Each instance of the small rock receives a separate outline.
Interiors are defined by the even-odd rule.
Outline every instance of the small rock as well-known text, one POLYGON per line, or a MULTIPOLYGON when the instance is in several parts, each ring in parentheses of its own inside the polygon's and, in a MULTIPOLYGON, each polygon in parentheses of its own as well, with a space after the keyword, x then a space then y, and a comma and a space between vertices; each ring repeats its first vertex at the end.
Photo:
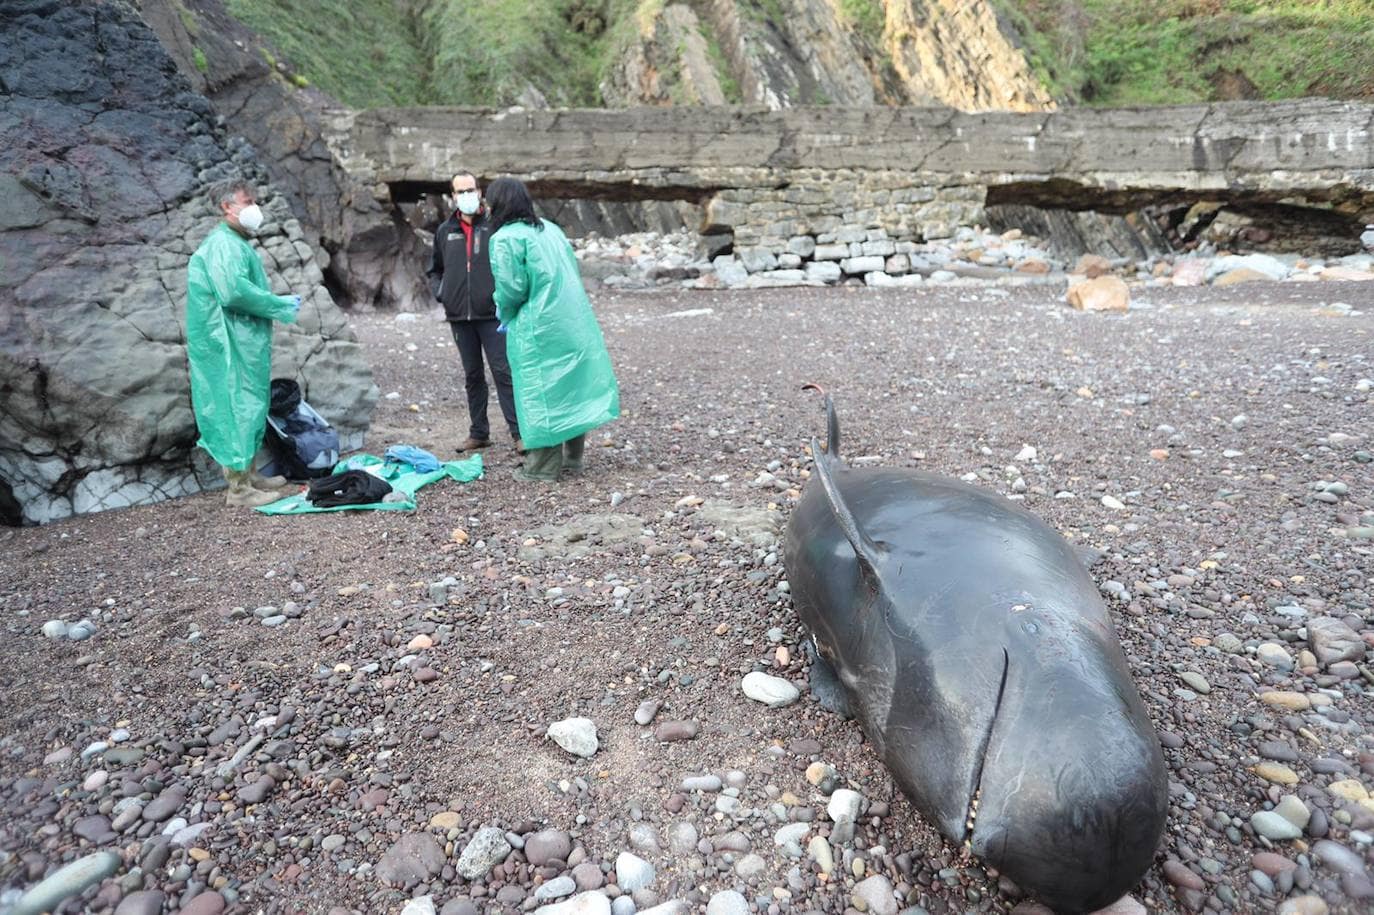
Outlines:
POLYGON ((468 880, 477 880, 485 877, 495 865, 500 864, 511 851, 511 847, 505 838, 504 830, 494 827, 483 827, 477 832, 464 848, 456 864, 459 874, 468 880))
POLYGON ((384 855, 374 869, 374 873, 383 882, 405 886, 428 880, 443 869, 446 859, 443 848, 431 833, 410 833, 399 838, 384 855))
POLYGON ((1205 882, 1199 876, 1178 860, 1171 859, 1162 864, 1162 871, 1165 878, 1174 886, 1201 891, 1205 886, 1205 882))
POLYGON ((167 788, 162 791, 158 797, 148 803, 142 811, 142 816, 145 821, 157 823, 169 819, 181 806, 185 800, 185 793, 180 788, 167 788))
POLYGON ((400 915, 436 915, 436 908, 432 895, 423 895, 408 900, 401 910, 400 915))
POLYGON ((181 908, 179 915, 220 915, 225 909, 227 904, 225 899, 219 892, 207 891, 197 895, 181 908))
POLYGON ((160 915, 165 901, 165 893, 150 890, 134 892, 124 898, 114 910, 114 915, 160 915))
POLYGON ((708 903, 706 909, 707 915, 749 915, 750 909, 747 899, 740 893, 734 890, 725 890, 713 894, 708 903))
POLYGON ((535 915, 611 915, 612 909, 610 900, 601 892, 592 891, 582 893, 565 901, 540 907, 535 910, 535 915))
POLYGON ((538 902, 546 902, 573 895, 577 889, 577 884, 571 876, 563 875, 548 881, 536 888, 534 892, 534 899, 538 902))
POLYGON ((542 867, 553 861, 561 861, 566 862, 572 850, 571 836, 565 831, 554 829, 546 829, 526 837, 523 851, 527 861, 533 866, 542 867))
POLYGON ((446 831, 456 828, 462 823, 462 816, 456 812, 450 811, 443 811, 432 816, 429 823, 430 828, 446 831))
POLYGON ((831 846, 825 837, 817 835, 812 838, 808 844, 807 849, 808 853, 824 873, 828 875, 833 874, 835 867, 835 863, 831 846))
POLYGON ((666 721, 659 724, 655 729, 654 733, 655 739, 661 742, 680 742, 694 739, 698 733, 698 724, 694 721, 666 721))
POLYGON ((1299 780, 1297 774, 1287 766, 1276 762, 1266 761, 1260 763, 1254 767, 1255 774, 1267 781, 1287 786, 1296 785, 1299 780))
POLYGON ((722 790, 722 780, 716 775, 702 775, 700 776, 691 776, 684 778, 681 784, 682 790, 687 791, 716 792, 722 790))
POLYGON ((1301 830, 1306 828, 1311 818, 1311 813, 1305 804, 1298 798, 1292 795, 1285 795, 1276 806, 1274 812, 1290 822, 1297 828, 1301 830))
POLYGON ((1295 666, 1293 658, 1284 647, 1275 643, 1263 643, 1257 647, 1257 656, 1262 663, 1283 671, 1291 671, 1295 666))
POLYGON ((775 708, 784 707, 793 703, 799 698, 800 692, 793 684, 785 679, 756 671, 746 675, 741 684, 744 694, 749 698, 775 708))
POLYGON ((836 823, 852 823, 857 820, 862 802, 862 796, 856 791, 841 788, 836 790, 831 796, 827 806, 827 812, 831 820, 836 823))
POLYGON ((244 804, 249 805, 262 803, 276 787, 276 781, 269 775, 262 775, 256 780, 238 791, 238 799, 244 804))
POLYGON ((863 880, 854 887, 853 893, 856 903, 861 901, 864 905, 855 905, 863 911, 869 912, 875 915, 896 915, 898 909, 892 886, 887 877, 880 875, 874 875, 863 880))
POLYGON ((657 700, 646 700, 640 704, 635 713, 634 718, 637 725, 646 726, 652 722, 662 704, 657 700))
POLYGON ((1272 841, 1285 841, 1299 838, 1302 834, 1301 830, 1283 816, 1274 811, 1262 811, 1251 815, 1250 824, 1256 833, 1272 841))
POLYGON ((549 726, 546 736, 568 752, 584 758, 590 757, 596 753, 599 746, 595 723, 584 717, 573 717, 555 723, 549 726))
POLYGON ((8 915, 37 915, 54 910, 65 900, 77 895, 112 874, 122 866, 123 862, 119 854, 103 851, 85 856, 57 870, 24 893, 14 905, 8 915))
POLYGON ((624 892, 631 892, 649 886, 655 878, 655 870, 653 866, 641 858, 629 852, 621 852, 615 861, 616 883, 624 892))
POLYGON ((1278 915, 1329 915, 1329 906, 1321 897, 1313 895, 1302 895, 1287 899, 1278 908, 1278 915))
POLYGON ((1130 292, 1124 281, 1114 276, 1101 276, 1071 286, 1066 295, 1066 301, 1074 309, 1088 311, 1109 311, 1126 312, 1129 308, 1130 292))

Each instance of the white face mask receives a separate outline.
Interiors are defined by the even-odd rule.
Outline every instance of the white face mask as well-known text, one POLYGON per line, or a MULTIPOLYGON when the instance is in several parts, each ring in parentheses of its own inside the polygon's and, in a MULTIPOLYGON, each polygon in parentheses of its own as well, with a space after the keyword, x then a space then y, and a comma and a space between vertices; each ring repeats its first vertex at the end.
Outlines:
POLYGON ((239 212, 238 219, 239 225, 247 231, 251 233, 257 232, 262 226, 264 219, 263 214, 260 208, 256 203, 245 207, 239 212))
POLYGON ((464 215, 470 216, 476 214, 480 208, 480 194, 475 190, 470 190, 457 193, 455 198, 458 211, 464 215))

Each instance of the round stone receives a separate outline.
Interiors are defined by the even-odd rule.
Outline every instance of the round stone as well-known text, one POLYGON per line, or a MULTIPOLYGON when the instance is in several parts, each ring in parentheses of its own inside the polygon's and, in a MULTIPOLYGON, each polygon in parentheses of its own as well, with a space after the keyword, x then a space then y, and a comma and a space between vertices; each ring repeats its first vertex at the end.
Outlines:
POLYGON ((744 694, 749 698, 775 708, 789 705, 795 702, 801 696, 799 690, 789 680, 756 671, 746 675, 741 684, 744 694))

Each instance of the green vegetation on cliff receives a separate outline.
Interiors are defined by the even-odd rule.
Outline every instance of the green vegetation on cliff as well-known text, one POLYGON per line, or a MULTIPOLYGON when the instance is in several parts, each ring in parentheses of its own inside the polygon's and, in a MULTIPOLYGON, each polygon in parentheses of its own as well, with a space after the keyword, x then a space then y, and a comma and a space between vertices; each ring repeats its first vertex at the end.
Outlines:
POLYGON ((999 11, 1020 33, 1035 70, 1061 100, 1099 105, 1172 104, 1239 98, 1274 99, 1314 96, 1354 98, 1374 95, 1374 0, 1043 0, 994 0, 999 11))
POLYGON ((431 92, 428 76, 429 64, 416 43, 411 18, 400 12, 398 0, 226 0, 226 6, 231 14, 268 40, 307 80, 352 107, 373 107, 438 103, 438 98, 431 92))
MULTIPOLYGON (((307 80, 352 107, 425 104, 504 105, 526 98, 531 88, 554 106, 603 105, 601 85, 632 41, 651 33, 653 20, 663 12, 662 0, 225 0, 231 13, 267 39, 307 80)), ((1272 99, 1316 95, 1351 98, 1374 98, 1374 0, 989 0, 1019 35, 1037 74, 1063 102, 1099 105, 1162 104, 1237 98, 1272 99)), ((834 6, 842 22, 876 48, 881 41, 885 4, 909 0, 814 0, 834 6)), ((736 0, 744 19, 778 22, 787 15, 780 0, 736 0)), ((729 97, 739 97, 738 85, 729 73, 715 35, 706 31, 711 57, 729 97)), ((702 8, 707 0, 677 0, 702 8)))
POLYGON ((528 86, 537 90, 554 106, 596 106, 601 104, 600 83, 610 62, 609 56, 625 33, 634 27, 635 0, 419 0, 418 30, 422 46, 432 59, 432 92, 446 104, 504 105, 518 98, 528 86))
POLYGON ((635 0, 287 0, 225 0, 230 12, 273 44, 310 82, 352 107, 425 104, 448 105, 504 105, 514 101, 531 86, 555 106, 593 106, 601 103, 600 87, 612 50, 634 25, 635 0))

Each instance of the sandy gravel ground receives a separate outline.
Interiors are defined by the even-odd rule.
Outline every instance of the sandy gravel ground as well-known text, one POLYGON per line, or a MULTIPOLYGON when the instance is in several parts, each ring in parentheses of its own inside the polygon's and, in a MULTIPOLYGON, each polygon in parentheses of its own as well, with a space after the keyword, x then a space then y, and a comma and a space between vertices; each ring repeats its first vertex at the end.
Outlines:
MULTIPOLYGON (((63 863, 101 849, 120 855, 115 873, 66 903, 61 912, 397 912, 414 895, 446 913, 532 911, 573 887, 615 898, 616 912, 682 900, 688 910, 784 912, 1007 911, 1018 904, 1018 890, 942 841, 897 791, 855 724, 822 710, 807 692, 803 634, 782 584, 780 529, 806 478, 808 439, 823 432, 818 400, 799 388, 812 381, 834 392, 852 461, 965 476, 1012 495, 1074 541, 1105 552, 1094 569, 1171 767, 1171 819, 1155 865, 1132 895, 1152 911, 1370 911, 1374 774, 1374 561, 1374 284, 1320 283, 1141 292, 1128 316, 1073 313, 1050 290, 961 286, 895 291, 852 289, 598 294, 596 302, 622 388, 623 418, 589 436, 586 474, 555 486, 519 484, 494 398, 486 478, 474 484, 439 483, 420 492, 418 511, 273 518, 226 508, 215 494, 0 533, 0 734, 0 890, 29 887, 63 863), (814 837, 831 835, 828 790, 856 789, 864 803, 853 842, 825 844, 836 864, 824 874, 814 837), (584 760, 544 737, 550 724, 577 715, 595 722, 600 749, 584 760), (760 669, 802 688, 795 704, 771 709, 741 693, 741 676, 760 669), (1290 797, 1311 817, 1292 839, 1261 837, 1250 819, 1290 797), (94 622, 87 641, 45 639, 44 622, 94 622), (633 892, 636 864, 625 851, 656 869, 648 885, 633 892), (477 880, 458 873, 491 844, 477 880), (634 720, 646 700, 659 705, 647 727, 634 720)), ((382 393, 368 450, 403 441, 448 457, 468 429, 455 348, 442 321, 357 318, 382 393)))

